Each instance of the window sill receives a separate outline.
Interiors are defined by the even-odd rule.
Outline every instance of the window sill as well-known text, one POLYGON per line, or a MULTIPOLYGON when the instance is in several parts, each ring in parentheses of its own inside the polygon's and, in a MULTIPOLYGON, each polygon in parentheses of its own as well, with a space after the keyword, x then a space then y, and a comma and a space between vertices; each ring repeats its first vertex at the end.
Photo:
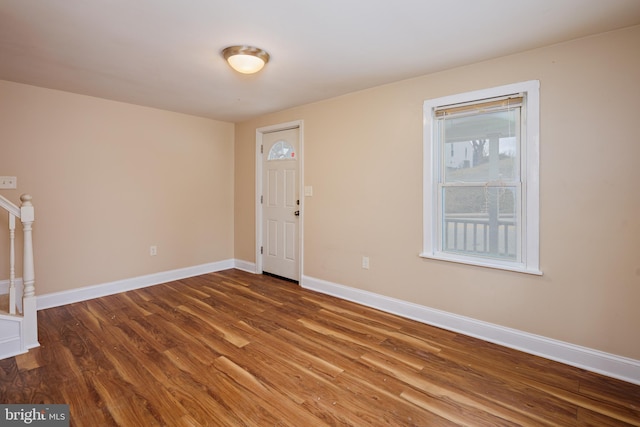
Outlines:
POLYGON ((537 268, 528 268, 521 264, 506 262, 502 262, 498 260, 483 259, 479 259, 443 253, 423 253, 418 254, 421 258, 431 259, 464 264, 509 271, 540 276, 544 274, 537 268))

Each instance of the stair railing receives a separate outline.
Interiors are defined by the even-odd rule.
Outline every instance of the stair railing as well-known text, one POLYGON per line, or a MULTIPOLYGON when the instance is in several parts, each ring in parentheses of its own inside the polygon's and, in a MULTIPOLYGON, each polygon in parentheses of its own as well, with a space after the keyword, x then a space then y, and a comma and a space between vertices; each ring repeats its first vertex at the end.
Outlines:
POLYGON ((24 194, 20 197, 21 207, 17 206, 2 196, 0 196, 0 206, 8 212, 9 218, 10 257, 9 276, 9 313, 16 315, 16 299, 15 274, 15 232, 16 218, 20 219, 23 227, 23 267, 22 271, 23 279, 22 312, 24 320, 25 346, 31 348, 38 346, 37 335, 37 310, 35 294, 35 278, 32 233, 32 226, 35 218, 31 195, 24 194))

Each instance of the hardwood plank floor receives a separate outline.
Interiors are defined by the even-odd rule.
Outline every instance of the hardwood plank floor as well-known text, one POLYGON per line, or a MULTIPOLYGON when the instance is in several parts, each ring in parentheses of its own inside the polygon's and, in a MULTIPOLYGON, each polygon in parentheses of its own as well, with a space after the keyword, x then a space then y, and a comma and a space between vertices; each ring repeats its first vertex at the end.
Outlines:
POLYGON ((41 346, 24 355, 0 361, 0 403, 69 403, 72 426, 388 426, 626 426, 640 426, 640 387, 371 309, 303 289, 291 282, 229 270, 46 310, 38 312, 41 346))

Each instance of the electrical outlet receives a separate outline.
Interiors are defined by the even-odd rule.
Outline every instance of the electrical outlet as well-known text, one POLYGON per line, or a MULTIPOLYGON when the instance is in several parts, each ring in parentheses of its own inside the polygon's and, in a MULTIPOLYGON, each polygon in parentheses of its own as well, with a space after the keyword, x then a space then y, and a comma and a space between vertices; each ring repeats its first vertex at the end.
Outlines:
POLYGON ((153 245, 151 246, 150 247, 149 252, 150 256, 156 256, 157 254, 157 246, 153 245))
POLYGON ((16 189, 17 187, 17 177, 11 176, 0 176, 0 189, 16 189))
POLYGON ((369 257, 365 256, 363 256, 362 259, 362 268, 365 269, 369 269, 370 264, 369 263, 369 257))

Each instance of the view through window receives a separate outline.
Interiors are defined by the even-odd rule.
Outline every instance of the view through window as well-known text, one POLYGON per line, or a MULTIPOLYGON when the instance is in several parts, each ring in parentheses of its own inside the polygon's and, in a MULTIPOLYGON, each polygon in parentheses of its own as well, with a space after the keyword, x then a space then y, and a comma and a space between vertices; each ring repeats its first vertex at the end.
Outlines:
POLYGON ((422 256, 529 272, 539 274, 538 255, 538 81, 507 86, 431 100, 425 102, 425 230, 425 246, 422 256))

